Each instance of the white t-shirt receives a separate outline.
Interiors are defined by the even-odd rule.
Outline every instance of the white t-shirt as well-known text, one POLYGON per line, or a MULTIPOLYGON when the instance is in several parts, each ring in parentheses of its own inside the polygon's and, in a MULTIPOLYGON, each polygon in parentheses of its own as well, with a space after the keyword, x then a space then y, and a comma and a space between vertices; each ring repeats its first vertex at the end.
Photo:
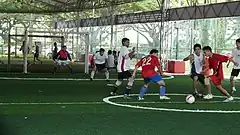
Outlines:
POLYGON ((106 54, 100 55, 100 52, 99 52, 95 54, 94 57, 95 64, 102 64, 106 63, 106 59, 108 58, 106 54))
MULTIPOLYGON (((236 48, 235 47, 232 51, 232 55, 234 60, 239 64, 240 64, 240 50, 239 50, 236 48)), ((240 69, 240 65, 236 66, 234 64, 233 68, 236 69, 240 69)))
POLYGON ((120 50, 120 52, 118 58, 118 63, 117 68, 118 72, 122 72, 130 70, 131 62, 131 60, 129 56, 129 51, 127 47, 126 46, 122 46, 120 50))
POLYGON ((108 65, 110 68, 115 67, 114 60, 114 56, 112 55, 108 55, 108 65))
POLYGON ((202 72, 203 66, 202 68, 203 63, 201 62, 203 62, 203 58, 204 58, 202 53, 201 52, 199 56, 194 53, 193 56, 194 54, 194 62, 193 60, 194 63, 195 71, 198 75, 199 74, 202 72))

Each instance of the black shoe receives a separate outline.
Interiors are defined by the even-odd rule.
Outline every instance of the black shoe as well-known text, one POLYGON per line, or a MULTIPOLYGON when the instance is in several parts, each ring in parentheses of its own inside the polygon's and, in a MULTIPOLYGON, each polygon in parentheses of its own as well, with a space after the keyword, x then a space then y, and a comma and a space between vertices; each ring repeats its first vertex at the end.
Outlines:
POLYGON ((93 78, 90 78, 90 81, 93 81, 93 78))
POLYGON ((199 92, 194 92, 192 95, 196 98, 203 98, 203 94, 197 93, 199 92))

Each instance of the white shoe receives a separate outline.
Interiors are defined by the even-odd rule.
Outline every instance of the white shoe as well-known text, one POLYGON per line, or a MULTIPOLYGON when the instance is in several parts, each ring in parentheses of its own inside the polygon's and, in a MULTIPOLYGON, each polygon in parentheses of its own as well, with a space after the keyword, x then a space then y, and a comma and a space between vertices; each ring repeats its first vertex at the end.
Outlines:
POLYGON ((140 101, 145 99, 142 97, 138 97, 139 102, 140 101))
POLYGON ((166 96, 160 96, 160 100, 170 100, 170 98, 166 96))
POLYGON ((208 94, 204 96, 203 99, 204 99, 208 100, 213 98, 213 95, 212 94, 208 94))
POLYGON ((235 87, 232 87, 232 93, 236 92, 237 91, 235 87))
POLYGON ((226 99, 222 102, 230 102, 234 100, 234 98, 232 97, 230 97, 226 99))

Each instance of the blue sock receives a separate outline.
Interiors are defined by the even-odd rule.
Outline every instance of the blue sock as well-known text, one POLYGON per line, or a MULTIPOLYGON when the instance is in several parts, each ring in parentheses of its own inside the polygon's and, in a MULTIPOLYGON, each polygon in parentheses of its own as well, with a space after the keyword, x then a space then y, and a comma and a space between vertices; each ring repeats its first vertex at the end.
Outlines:
POLYGON ((131 89, 126 88, 125 91, 124 95, 129 95, 131 89))
POLYGON ((149 88, 147 88, 143 86, 140 91, 140 96, 142 99, 144 95, 148 89, 149 88))
POLYGON ((161 86, 160 89, 160 96, 165 96, 166 92, 166 87, 165 86, 161 86))

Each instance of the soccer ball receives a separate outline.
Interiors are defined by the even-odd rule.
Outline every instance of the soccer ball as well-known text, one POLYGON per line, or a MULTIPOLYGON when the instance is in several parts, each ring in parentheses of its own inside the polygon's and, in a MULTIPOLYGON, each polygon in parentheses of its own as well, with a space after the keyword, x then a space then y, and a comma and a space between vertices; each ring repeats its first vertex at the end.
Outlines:
POLYGON ((185 101, 189 104, 191 104, 195 102, 195 97, 192 95, 188 95, 185 100, 187 100, 185 101))

